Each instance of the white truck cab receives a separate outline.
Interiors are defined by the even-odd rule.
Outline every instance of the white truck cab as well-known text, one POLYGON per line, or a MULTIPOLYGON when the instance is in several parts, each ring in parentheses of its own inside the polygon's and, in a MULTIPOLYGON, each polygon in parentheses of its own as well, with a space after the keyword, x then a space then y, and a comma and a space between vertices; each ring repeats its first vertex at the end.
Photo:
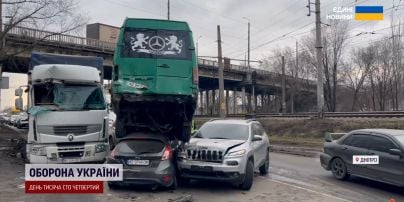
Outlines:
MULTIPOLYGON (((81 163, 104 162, 107 154, 108 146, 108 109, 105 100, 105 96, 100 75, 102 74, 94 67, 77 65, 57 64, 47 64, 45 65, 38 65, 33 67, 28 88, 28 97, 29 129, 26 148, 27 152, 27 157, 30 163, 38 163, 42 164, 57 163, 81 163)), ((17 108, 22 108, 22 100, 16 101, 17 108)))

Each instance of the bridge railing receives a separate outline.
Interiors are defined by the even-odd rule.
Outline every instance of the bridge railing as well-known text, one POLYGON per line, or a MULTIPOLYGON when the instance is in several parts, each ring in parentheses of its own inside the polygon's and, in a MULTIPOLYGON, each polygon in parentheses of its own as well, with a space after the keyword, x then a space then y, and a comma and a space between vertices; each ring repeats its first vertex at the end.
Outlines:
MULTIPOLYGON (((116 44, 114 43, 88 38, 69 35, 46 31, 29 28, 17 26, 13 26, 7 33, 7 36, 17 36, 21 38, 34 39, 39 41, 43 41, 56 42, 62 44, 66 44, 73 45, 81 47, 87 47, 99 49, 105 51, 103 50, 115 51, 116 44)), ((3 25, 6 26, 8 25, 3 25)))
MULTIPOLYGON (((245 66, 232 64, 230 65, 230 69, 239 71, 243 72, 254 71, 259 75, 261 75, 272 78, 272 79, 277 78, 281 78, 282 75, 281 74, 265 70, 255 68, 251 68, 251 70, 249 70, 249 68, 245 66)), ((209 66, 218 67, 218 62, 216 61, 198 58, 198 64, 203 65, 209 66)), ((298 79, 301 82, 307 82, 307 83, 312 85, 316 84, 315 81, 304 79, 298 79)), ((293 76, 286 75, 286 79, 295 80, 297 79, 295 78, 291 77, 293 76)))

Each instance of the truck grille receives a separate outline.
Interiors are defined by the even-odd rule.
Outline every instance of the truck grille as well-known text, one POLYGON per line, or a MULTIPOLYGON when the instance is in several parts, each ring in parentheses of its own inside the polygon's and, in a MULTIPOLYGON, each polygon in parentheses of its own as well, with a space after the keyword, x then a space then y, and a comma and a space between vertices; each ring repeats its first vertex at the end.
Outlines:
POLYGON ((187 152, 187 158, 191 160, 203 161, 212 162, 222 162, 223 158, 223 151, 219 150, 211 150, 205 149, 207 150, 202 150, 188 149, 187 152))
POLYGON ((64 136, 68 134, 80 135, 92 133, 99 132, 101 131, 102 127, 101 125, 68 125, 66 126, 37 126, 37 131, 40 133, 55 135, 64 136))

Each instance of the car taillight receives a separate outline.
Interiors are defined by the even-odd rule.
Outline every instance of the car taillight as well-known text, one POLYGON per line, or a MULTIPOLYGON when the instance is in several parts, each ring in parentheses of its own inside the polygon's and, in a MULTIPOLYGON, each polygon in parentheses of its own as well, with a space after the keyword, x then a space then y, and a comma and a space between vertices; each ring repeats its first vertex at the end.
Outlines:
POLYGON ((167 145, 166 144, 165 149, 163 153, 162 160, 168 160, 172 158, 172 154, 173 152, 170 146, 171 145, 167 145))
POLYGON ((199 67, 194 67, 193 70, 193 82, 194 84, 198 84, 199 83, 198 68, 199 67))

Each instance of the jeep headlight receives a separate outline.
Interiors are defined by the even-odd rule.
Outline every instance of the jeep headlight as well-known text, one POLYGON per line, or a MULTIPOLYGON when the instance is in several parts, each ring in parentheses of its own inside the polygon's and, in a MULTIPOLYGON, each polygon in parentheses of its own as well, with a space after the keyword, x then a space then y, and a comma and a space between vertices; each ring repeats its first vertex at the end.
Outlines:
POLYGON ((234 151, 228 153, 227 155, 228 157, 232 157, 243 156, 246 152, 246 150, 244 149, 240 150, 234 151))
POLYGON ((95 153, 98 153, 106 151, 106 147, 105 144, 98 144, 96 145, 95 146, 95 153))
POLYGON ((47 155, 46 150, 47 149, 43 146, 33 146, 31 149, 31 153, 32 155, 41 156, 45 156, 47 155))

